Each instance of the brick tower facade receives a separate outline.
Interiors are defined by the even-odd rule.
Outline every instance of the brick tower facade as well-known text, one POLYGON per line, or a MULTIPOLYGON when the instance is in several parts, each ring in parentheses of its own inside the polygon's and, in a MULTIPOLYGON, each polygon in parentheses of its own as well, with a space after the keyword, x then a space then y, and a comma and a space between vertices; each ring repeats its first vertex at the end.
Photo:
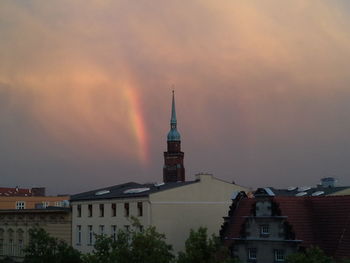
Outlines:
POLYGON ((183 163, 184 157, 184 152, 181 151, 181 144, 180 135, 177 129, 177 123, 175 105, 175 101, 174 92, 173 90, 172 101, 172 105, 170 126, 170 130, 167 136, 167 150, 164 154, 163 180, 165 183, 170 182, 185 181, 185 171, 183 163))

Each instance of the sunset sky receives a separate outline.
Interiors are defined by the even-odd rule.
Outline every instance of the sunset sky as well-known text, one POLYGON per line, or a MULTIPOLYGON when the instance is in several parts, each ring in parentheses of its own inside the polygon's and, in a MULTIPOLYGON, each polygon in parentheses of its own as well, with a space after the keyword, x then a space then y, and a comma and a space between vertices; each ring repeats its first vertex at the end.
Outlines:
POLYGON ((186 178, 191 181, 197 172, 208 172, 219 178, 249 187, 270 186, 281 187, 317 184, 322 177, 335 176, 341 185, 350 185, 350 0, 317 1, 297 0, 167 0, 67 0, 39 1, 1 0, 0 5, 0 186, 46 186, 50 193, 72 193, 130 181, 143 182, 158 182, 162 180, 163 155, 170 120, 171 90, 175 89, 178 122, 185 159, 186 178))

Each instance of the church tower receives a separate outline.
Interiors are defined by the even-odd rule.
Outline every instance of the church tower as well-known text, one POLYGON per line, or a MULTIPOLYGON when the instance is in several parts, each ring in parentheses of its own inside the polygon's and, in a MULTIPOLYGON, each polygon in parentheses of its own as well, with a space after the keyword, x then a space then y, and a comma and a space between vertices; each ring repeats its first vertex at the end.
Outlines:
POLYGON ((170 126, 170 130, 167 136, 167 150, 164 154, 163 180, 165 183, 170 182, 185 181, 185 171, 183 163, 184 156, 184 152, 181 152, 181 144, 180 135, 177 129, 177 123, 175 105, 175 101, 174 92, 173 90, 172 99, 172 104, 170 126))

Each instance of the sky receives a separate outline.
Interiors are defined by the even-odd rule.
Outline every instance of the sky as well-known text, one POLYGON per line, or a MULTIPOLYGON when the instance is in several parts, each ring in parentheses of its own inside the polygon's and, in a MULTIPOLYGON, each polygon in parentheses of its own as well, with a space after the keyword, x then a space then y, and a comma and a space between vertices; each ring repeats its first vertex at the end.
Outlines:
POLYGON ((178 127, 181 136, 187 180, 193 180, 196 173, 206 172, 227 181, 252 188, 266 186, 282 187, 306 185, 315 186, 322 177, 335 176, 340 185, 350 185, 350 5, 347 0, 317 1, 293 0, 216 0, 167 1, 161 0, 52 0, 1 0, 0 8, 0 186, 27 187, 44 186, 52 194, 75 193, 131 181, 141 182, 162 182, 163 153, 166 149, 166 135, 169 130, 171 99, 171 90, 175 90, 178 127))

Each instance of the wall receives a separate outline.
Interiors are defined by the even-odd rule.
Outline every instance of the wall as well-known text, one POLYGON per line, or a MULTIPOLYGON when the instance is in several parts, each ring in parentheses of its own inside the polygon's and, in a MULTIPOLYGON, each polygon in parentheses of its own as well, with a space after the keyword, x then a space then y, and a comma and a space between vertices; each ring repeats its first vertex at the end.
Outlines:
POLYGON ((35 227, 39 227, 44 229, 52 236, 65 241, 71 246, 71 213, 69 209, 57 210, 36 209, 34 210, 24 210, 0 211, 0 241, 3 240, 3 245, 2 250, 0 244, 0 258, 6 255, 10 256, 17 260, 21 260, 24 256, 24 255, 21 249, 20 240, 23 240, 23 248, 28 244, 29 238, 28 229, 35 227), (13 239, 13 246, 10 245, 10 239, 13 239))
POLYGON ((247 189, 215 178, 211 175, 200 175, 198 182, 181 187, 175 188, 169 190, 156 193, 150 195, 151 209, 151 224, 157 227, 158 232, 166 234, 168 242, 173 245, 175 253, 184 249, 185 242, 189 235, 191 229, 197 229, 201 226, 206 227, 209 235, 214 234, 218 236, 223 221, 223 217, 227 215, 228 210, 231 203, 231 196, 234 191, 247 191, 247 189))
POLYGON ((16 209, 16 202, 18 201, 22 201, 26 202, 25 209, 33 209, 35 208, 35 204, 45 202, 49 202, 49 206, 53 206, 57 205, 55 203, 60 201, 69 200, 69 196, 14 196, 6 197, 2 196, 1 198, 0 196, 0 209, 16 209))
POLYGON ((144 197, 144 198, 113 199, 107 200, 96 200, 76 202, 72 202, 72 241, 73 247, 84 253, 90 253, 94 246, 89 244, 89 239, 88 226, 92 224, 94 233, 99 234, 99 226, 104 225, 104 233, 109 236, 112 234, 111 226, 116 225, 118 229, 125 229, 126 224, 131 227, 132 222, 131 219, 132 216, 137 218, 142 226, 149 226, 150 208, 148 198, 144 197), (138 216, 137 202, 142 202, 143 206, 143 216, 138 216), (129 203, 130 214, 127 218, 124 213, 124 204, 129 203), (99 205, 104 203, 104 216, 100 218, 99 211, 99 205), (88 205, 92 203, 93 209, 93 213, 92 217, 88 217, 88 205), (78 239, 77 226, 81 226, 81 243, 78 245, 78 239), (117 206, 117 212, 115 217, 112 216, 112 205, 114 202, 117 206), (82 211, 81 217, 78 217, 78 212, 77 208, 80 204, 82 211))

